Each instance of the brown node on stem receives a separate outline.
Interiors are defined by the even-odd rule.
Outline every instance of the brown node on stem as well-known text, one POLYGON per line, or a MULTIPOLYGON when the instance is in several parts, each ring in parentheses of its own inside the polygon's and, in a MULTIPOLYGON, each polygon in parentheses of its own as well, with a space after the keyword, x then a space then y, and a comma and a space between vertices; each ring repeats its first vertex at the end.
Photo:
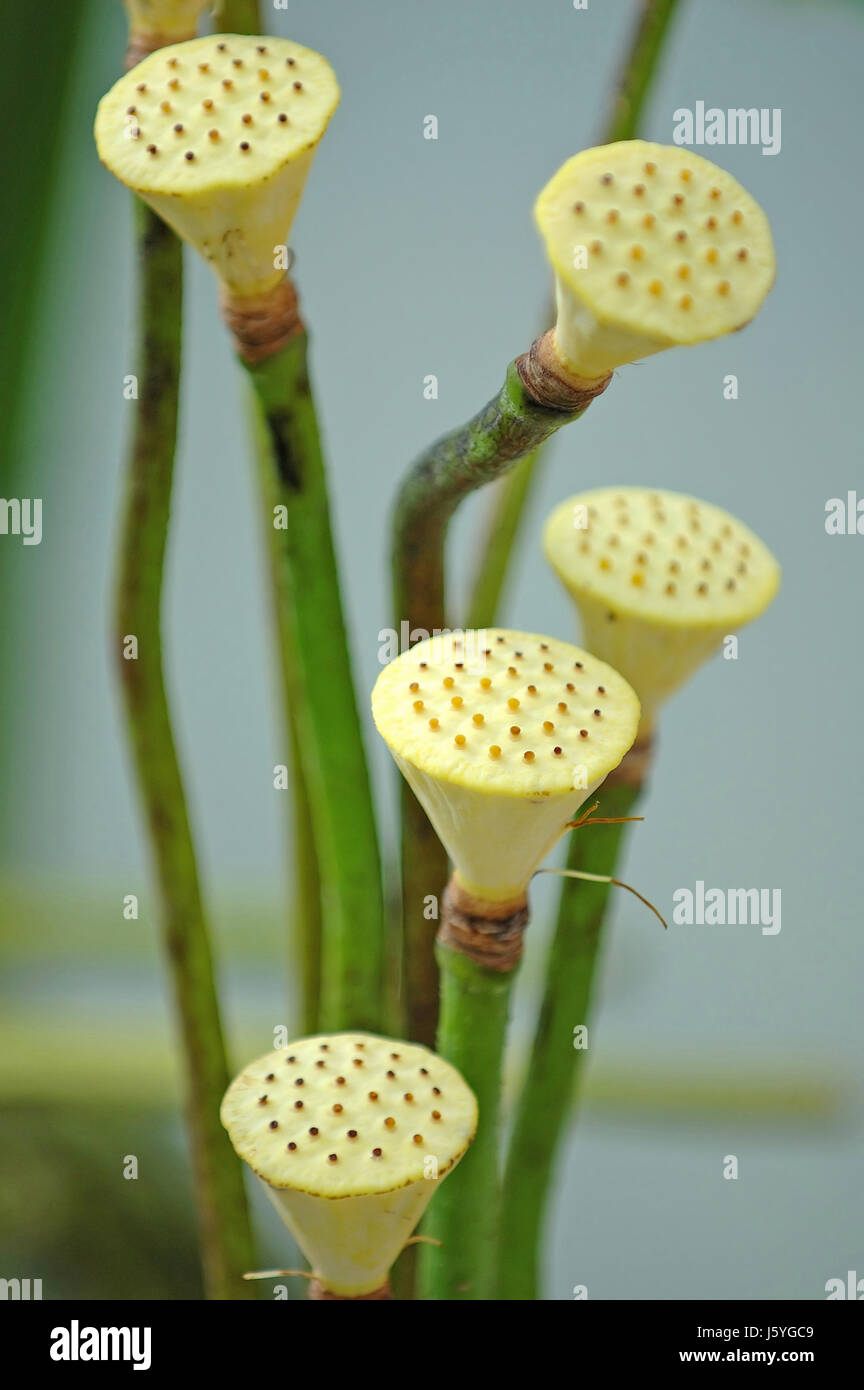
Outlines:
POLYGON ((304 330, 295 288, 291 279, 287 275, 274 289, 264 294, 252 297, 237 298, 222 292, 221 304, 223 318, 233 337, 235 349, 242 359, 251 364, 261 362, 279 351, 296 335, 304 330))
POLYGON ((570 372, 563 364, 555 348, 554 331, 549 330, 533 342, 529 351, 516 359, 516 368, 525 389, 538 405, 551 409, 572 412, 583 409, 607 388, 612 378, 612 372, 598 378, 581 378, 570 372))
POLYGON ((453 875, 450 880, 441 900, 441 922, 438 934, 438 941, 465 956, 476 965, 501 973, 511 972, 518 964, 522 953, 524 932, 531 918, 526 895, 505 902, 495 903, 477 897, 466 890, 453 875))

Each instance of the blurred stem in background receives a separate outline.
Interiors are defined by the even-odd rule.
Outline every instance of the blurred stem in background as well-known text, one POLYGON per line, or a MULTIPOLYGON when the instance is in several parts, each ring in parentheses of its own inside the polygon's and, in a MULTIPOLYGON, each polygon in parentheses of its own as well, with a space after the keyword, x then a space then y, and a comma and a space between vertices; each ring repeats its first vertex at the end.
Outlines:
POLYGON ((161 894, 165 945, 179 1019, 185 1069, 188 1120, 206 1290, 213 1299, 255 1298, 254 1290, 239 1277, 252 1263, 252 1245, 242 1170, 219 1120, 219 1106, 229 1078, 208 935, 184 790, 173 736, 162 666, 161 602, 176 443, 182 340, 182 247, 172 231, 150 210, 136 201, 139 269, 139 343, 136 370, 139 392, 128 472, 116 599, 114 641, 138 783, 145 808, 161 894))
MULTIPOLYGON (((51 22, 40 27, 38 42, 34 42, 32 6, 4 5, 0 51, 0 129, 14 133, 14 140, 6 140, 6 154, 15 162, 6 166, 7 179, 14 184, 14 196, 6 198, 0 225, 0 302, 3 306, 3 331, 7 347, 0 376, 0 492, 7 498, 24 493, 22 452, 25 422, 31 413, 32 391, 43 389, 37 380, 34 361, 46 281, 42 267, 48 252, 57 176, 65 145, 63 134, 69 90, 77 67, 76 46, 84 31, 88 0, 68 0, 51 14, 51 22), (50 100, 32 100, 36 91, 50 93, 50 100)), ((0 669, 0 708, 3 712, 0 760, 7 767, 13 731, 11 717, 18 673, 15 662, 6 660, 0 669)), ((0 546, 0 607, 7 609, 14 557, 9 547, 0 546)), ((3 796, 0 814, 0 858, 5 858, 5 829, 20 812, 15 796, 3 796)))
MULTIPOLYGON (((510 568, 526 513, 540 477, 541 450, 536 450, 495 485, 467 605, 466 627, 478 628, 496 624, 509 577, 510 568)), ((637 138, 647 99, 662 59, 665 44, 679 0, 641 0, 632 38, 613 91, 609 112, 598 142, 602 144, 637 138)))
MULTIPOLYGON (((296 720, 291 698, 290 651, 286 646, 284 629, 278 618, 280 586, 277 557, 268 543, 271 588, 277 616, 276 627, 284 729, 290 747, 291 769, 291 833, 290 862, 291 870, 290 911, 291 925, 289 945, 300 957, 300 1025, 305 1034, 315 1033, 319 1026, 322 959, 322 937, 321 882, 308 788, 303 768, 296 720)), ((215 11, 215 26, 223 33, 258 34, 263 32, 259 0, 221 0, 215 11)), ((263 517, 268 533, 272 530, 272 512, 263 517)))

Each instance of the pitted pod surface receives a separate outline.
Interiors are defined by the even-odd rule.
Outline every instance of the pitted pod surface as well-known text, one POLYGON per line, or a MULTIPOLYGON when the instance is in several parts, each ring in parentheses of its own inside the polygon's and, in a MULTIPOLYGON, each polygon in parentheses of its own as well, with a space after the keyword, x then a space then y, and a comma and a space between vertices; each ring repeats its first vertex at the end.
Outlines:
POLYGON ((609 606, 612 611, 667 626, 738 626, 759 615, 779 588, 779 566, 768 548, 748 527, 724 510, 684 494, 620 486, 585 492, 566 500, 549 516, 544 533, 544 548, 548 560, 568 589, 576 596, 585 595, 609 606))
POLYGON ((304 1038, 251 1063, 232 1083, 222 1103, 221 1117, 236 1151, 270 1187, 291 1189, 315 1196, 337 1198, 385 1193, 428 1178, 426 1159, 432 1154, 437 1160, 436 1176, 443 1177, 465 1152, 477 1128, 477 1107, 473 1093, 453 1066, 422 1046, 362 1033, 348 1033, 304 1038))
POLYGON ((339 100, 339 88, 330 65, 320 54, 281 38, 214 35, 156 50, 116 83, 100 104, 96 122, 97 146, 101 160, 125 184, 143 194, 206 194, 270 179, 285 165, 317 144, 339 100))
POLYGON ((490 627, 482 631, 448 634, 424 640, 389 664, 378 678, 371 702, 376 725, 395 755, 430 776, 468 789, 515 797, 552 796, 573 790, 573 766, 581 768, 586 785, 600 781, 618 764, 635 737, 639 714, 638 702, 629 685, 612 668, 571 644, 535 634, 490 627))
POLYGON ((631 141, 589 149, 567 161, 541 193, 536 204, 536 219, 557 274, 590 309, 597 320, 675 344, 684 344, 720 336, 747 323, 753 317, 774 281, 775 259, 768 219, 751 195, 726 171, 688 150, 640 141, 631 141), (582 265, 574 249, 586 247, 586 263, 582 265))

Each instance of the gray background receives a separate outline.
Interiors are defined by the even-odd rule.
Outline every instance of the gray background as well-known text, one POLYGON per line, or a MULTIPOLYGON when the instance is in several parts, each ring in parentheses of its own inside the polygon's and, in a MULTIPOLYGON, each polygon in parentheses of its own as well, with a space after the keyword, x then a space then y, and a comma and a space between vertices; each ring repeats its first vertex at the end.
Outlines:
MULTIPOLYGON (((654 786, 632 838, 625 875, 668 912, 676 886, 781 887, 784 925, 776 938, 751 927, 673 927, 667 935, 627 894, 620 897, 592 1043, 599 1090, 569 1148, 552 1227, 547 1296, 564 1300, 582 1282, 592 1298, 822 1298, 826 1278, 864 1267, 861 1219, 859 727, 861 538, 826 536, 823 505, 859 482, 860 312, 856 281, 864 208, 858 175, 861 11, 851 3, 685 0, 643 131, 670 142, 676 106, 782 107, 782 153, 766 158, 757 148, 705 150, 744 182, 772 217, 779 282, 755 324, 736 337, 627 368, 581 423, 559 436, 530 516, 505 615, 510 625, 567 636, 576 632, 570 607, 538 554, 542 517, 567 493, 604 483, 640 483, 692 492, 735 511, 771 545, 784 566, 783 592, 768 614, 742 636, 738 662, 715 660, 666 709, 654 786), (672 1077, 777 1078, 829 1092, 837 1105, 820 1123, 768 1123, 766 1116, 602 1102, 603 1067, 639 1088, 672 1077), (722 377, 739 375, 740 400, 723 401, 722 377), (739 1181, 721 1178, 723 1155, 740 1157, 739 1181)), ((472 413, 497 389, 507 360, 526 347, 541 321, 550 281, 530 216, 534 195, 565 157, 596 138, 633 6, 596 0, 582 13, 566 2, 298 3, 269 26, 326 53, 342 81, 343 103, 322 145, 292 237, 323 417, 362 703, 378 672, 378 630, 390 623, 384 558, 389 500, 407 463, 430 438, 472 413), (439 141, 421 138, 425 114, 438 115, 439 141), (439 400, 422 399, 425 374, 439 375, 439 400)), ((12 874, 54 886, 59 899, 145 890, 145 864, 107 657, 107 607, 123 445, 130 419, 121 379, 132 368, 129 200, 97 163, 88 132, 94 107, 114 78, 124 35, 120 5, 94 5, 72 103, 43 312, 56 331, 44 333, 27 440, 29 492, 44 498, 44 543, 19 553, 6 647, 27 690, 11 738, 12 874)), ((186 372, 166 615, 171 684, 206 879, 221 932, 229 899, 273 915, 285 886, 282 808, 270 771, 288 756, 278 733, 253 473, 244 437, 241 386, 219 321, 211 273, 189 256, 186 372)), ((234 932, 229 1017, 244 1040, 265 1050, 283 993, 269 959, 247 960, 234 932)), ((137 1010, 143 1025, 163 1018, 154 944, 145 932, 141 970, 118 976, 109 997, 91 971, 75 990, 57 985, 57 1009, 137 1010)), ((547 880, 535 892, 536 921, 514 1037, 524 1039, 553 887, 547 880)), ((485 497, 465 507, 451 540, 454 576, 469 571, 485 497)), ((393 845, 394 777, 366 718, 384 833, 393 845)))

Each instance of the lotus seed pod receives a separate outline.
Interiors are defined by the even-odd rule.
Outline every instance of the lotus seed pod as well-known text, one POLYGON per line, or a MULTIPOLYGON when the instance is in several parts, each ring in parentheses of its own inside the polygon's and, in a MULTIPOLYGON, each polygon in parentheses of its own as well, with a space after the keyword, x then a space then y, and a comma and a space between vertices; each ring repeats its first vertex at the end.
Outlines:
POLYGON ((533 872, 562 835, 574 813, 624 757, 639 731, 639 701, 626 681, 611 667, 568 643, 528 633, 493 628, 429 637, 391 662, 379 676, 371 699, 375 723, 454 863, 457 882, 475 897, 494 904, 522 898, 533 872))
POLYGON ((99 103, 94 130, 99 157, 109 170, 145 201, 210 263, 232 300, 245 300, 267 295, 283 280, 286 266, 279 252, 289 233, 315 151, 340 98, 334 72, 322 56, 285 39, 214 35, 159 49, 122 77, 99 103))
POLYGON ((773 599, 780 585, 780 566, 762 541, 740 521, 722 509, 686 495, 628 487, 586 491, 561 504, 550 516, 544 530, 544 554, 578 605, 582 623, 582 641, 627 676, 642 702, 643 734, 651 731, 658 705, 679 686, 716 650, 724 637, 760 615, 773 599))
POLYGON ((617 366, 669 348, 714 339, 745 326, 755 315, 775 280, 775 258, 768 218, 748 192, 727 172, 688 150, 635 140, 589 149, 568 160, 544 188, 535 204, 535 217, 555 274, 557 309, 555 344, 564 364, 579 375, 598 378, 617 366))
POLYGON ((165 44, 191 38, 195 33, 199 17, 205 9, 209 8, 210 0, 123 0, 129 18, 130 34, 145 40, 161 39, 165 44))
POLYGON ((230 1085, 222 1103, 221 1118, 237 1154, 254 1170, 325 1290, 344 1298, 360 1297, 380 1289, 441 1181, 461 1159, 475 1135, 478 1118, 475 1096, 455 1068, 422 1046, 359 1032, 303 1038, 250 1064, 230 1085))

